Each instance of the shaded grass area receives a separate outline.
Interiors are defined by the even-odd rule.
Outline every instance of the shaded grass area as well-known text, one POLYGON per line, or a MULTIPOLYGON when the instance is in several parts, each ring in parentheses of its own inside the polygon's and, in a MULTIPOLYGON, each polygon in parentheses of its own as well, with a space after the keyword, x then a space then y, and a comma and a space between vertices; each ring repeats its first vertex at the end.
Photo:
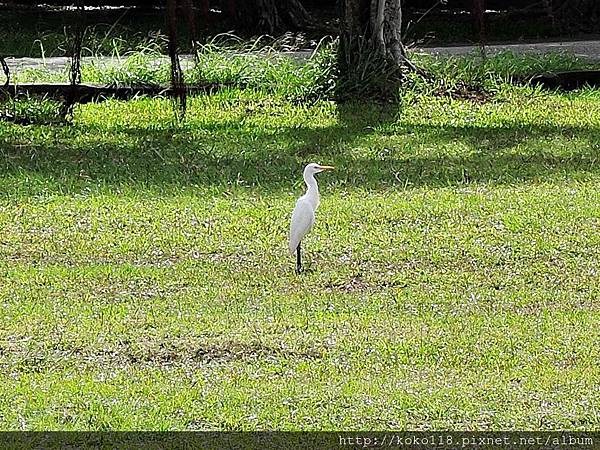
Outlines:
MULTIPOLYGON (((83 23, 86 28, 83 44, 83 54, 87 56, 104 54, 109 55, 119 55, 158 40, 164 42, 166 34, 164 12, 150 9, 125 8, 88 10, 82 18, 77 11, 44 9, 32 10, 21 10, 4 6, 0 11, 2 15, 0 35, 0 52, 3 56, 24 57, 38 57, 68 56, 70 34, 77 23, 83 23)), ((184 43, 189 41, 189 36, 182 31, 180 38, 184 43)))
MULTIPOLYGON (((68 56, 68 31, 82 19, 76 11, 47 8, 35 10, 12 8, 5 5, 1 8, 0 55, 19 57, 68 56)), ((85 55, 120 55, 159 40, 166 54, 165 38, 166 34, 164 10, 147 8, 87 9, 83 21, 87 27, 83 45, 85 55)), ((596 39, 599 35, 581 24, 572 28, 567 36, 558 27, 553 28, 550 19, 542 14, 515 14, 499 12, 486 14, 486 41, 495 42, 543 40, 596 39)), ((475 30, 473 18, 466 11, 443 14, 429 14, 422 17, 423 11, 412 11, 408 9, 406 13, 405 41, 435 45, 457 43, 478 43, 480 39, 479 33, 475 30)), ((334 25, 328 28, 330 34, 335 28, 339 12, 318 4, 321 8, 309 8, 317 22, 317 27, 293 33, 286 33, 296 47, 312 48, 326 32, 318 29, 318 23, 324 20, 334 25)), ((216 34, 233 30, 249 39, 256 30, 239 30, 215 9, 208 20, 198 17, 198 39, 203 41, 216 34)), ((182 51, 191 52, 190 37, 185 27, 181 27, 178 38, 182 51)))
POLYGON ((157 98, 79 106, 71 127, 0 125, 0 414, 4 428, 47 429, 305 429, 378 428, 441 429, 598 429, 598 297, 600 146, 600 96, 593 90, 566 95, 544 94, 529 89, 507 88, 485 104, 425 96, 405 97, 399 107, 359 104, 340 106, 324 101, 298 107, 256 92, 231 90, 192 99, 186 123, 173 125, 171 103, 157 98), (287 224, 294 200, 302 191, 301 170, 311 160, 336 165, 337 171, 319 178, 323 198, 316 227, 306 241, 308 272, 297 278, 286 250, 287 224))
MULTIPOLYGON (((518 14, 501 11, 493 12, 489 11, 485 16, 486 29, 484 36, 485 42, 507 42, 547 40, 597 39, 598 35, 589 24, 572 24, 567 34, 559 26, 553 27, 551 19, 543 14, 518 14)), ((420 17, 419 15, 409 16, 407 20, 408 32, 406 33, 409 40, 422 41, 430 45, 458 43, 472 43, 477 44, 480 40, 480 35, 474 23, 474 18, 465 10, 462 14, 434 14, 427 16, 417 23, 420 17)))
MULTIPOLYGON (((169 100, 142 99, 128 103, 110 101, 103 105, 81 107, 74 127, 13 127, 3 124, 5 174, 18 176, 25 169, 30 177, 25 192, 48 188, 67 193, 87 187, 97 188, 118 185, 180 190, 190 187, 233 188, 237 186, 276 190, 288 187, 290 174, 300 171, 305 161, 317 157, 332 160, 343 168, 335 177, 336 187, 389 188, 400 182, 403 186, 414 187, 433 185, 441 187, 471 181, 497 184, 531 180, 538 181, 557 176, 587 177, 595 172, 598 147, 598 127, 592 105, 597 101, 597 92, 590 90, 571 96, 552 95, 527 89, 513 89, 482 105, 466 101, 428 97, 407 97, 399 108, 360 104, 338 106, 330 102, 320 102, 312 106, 293 106, 284 101, 249 91, 227 90, 214 97, 200 97, 193 100, 189 119, 181 127, 174 124, 169 100), (457 144, 462 151, 452 150, 457 144)), ((4 188, 22 192, 21 186, 5 177, 4 188)))

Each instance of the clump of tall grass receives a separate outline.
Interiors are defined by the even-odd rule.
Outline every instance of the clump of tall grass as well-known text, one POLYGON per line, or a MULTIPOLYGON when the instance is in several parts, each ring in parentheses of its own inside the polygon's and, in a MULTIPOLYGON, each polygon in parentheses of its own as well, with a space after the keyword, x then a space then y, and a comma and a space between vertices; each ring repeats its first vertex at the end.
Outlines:
POLYGON ((504 90, 511 85, 525 85, 532 76, 539 74, 571 70, 598 68, 598 64, 593 63, 566 52, 518 54, 510 51, 506 51, 495 55, 484 57, 478 52, 466 56, 456 57, 438 57, 421 53, 415 53, 411 56, 416 65, 423 68, 428 76, 424 76, 414 73, 408 74, 404 89, 410 93, 458 96, 468 92, 474 93, 478 92, 490 96, 504 90))
POLYGON ((136 50, 128 52, 122 55, 116 54, 115 59, 116 64, 107 65, 101 58, 82 65, 82 81, 87 82, 100 83, 115 86, 122 85, 155 86, 166 85, 169 81, 170 71, 167 58, 163 54, 164 49, 162 43, 157 41, 148 43, 138 46, 136 50))
MULTIPOLYGON (((336 84, 336 44, 330 39, 323 39, 314 51, 300 54, 281 52, 283 46, 277 41, 266 43, 263 37, 249 43, 230 35, 225 36, 221 35, 205 44, 197 45, 195 55, 181 55, 185 81, 189 86, 202 85, 219 85, 257 90, 269 93, 289 101, 301 102, 333 97, 336 84)), ((163 44, 140 46, 136 51, 116 56, 117 64, 109 65, 99 59, 82 66, 82 78, 84 82, 119 85, 166 86, 170 81, 170 64, 168 58, 164 56, 163 44)))
POLYGON ((52 70, 47 66, 40 66, 38 67, 28 67, 12 75, 11 80, 18 84, 23 83, 53 83, 66 82, 68 79, 68 70, 58 71, 52 70))
POLYGON ((292 101, 306 101, 332 97, 336 80, 335 57, 335 43, 330 39, 323 39, 312 53, 298 54, 281 53, 276 45, 263 45, 259 39, 247 45, 233 36, 226 40, 221 37, 198 47, 196 62, 187 72, 188 79, 191 84, 222 84, 265 91, 292 101))

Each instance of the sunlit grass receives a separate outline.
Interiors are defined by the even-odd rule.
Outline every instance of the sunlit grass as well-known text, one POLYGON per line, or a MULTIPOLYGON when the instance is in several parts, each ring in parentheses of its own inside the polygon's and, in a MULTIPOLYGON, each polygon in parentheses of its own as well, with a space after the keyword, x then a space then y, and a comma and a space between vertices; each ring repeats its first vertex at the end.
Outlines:
POLYGON ((598 262, 600 255, 600 97, 597 91, 560 95, 509 87, 485 104, 423 96, 409 97, 398 108, 359 103, 341 106, 323 100, 301 107, 257 92, 232 90, 191 100, 186 122, 174 124, 169 100, 110 101, 78 107, 72 126, 20 126, 0 122, 0 411, 3 429, 497 429, 597 429, 599 393, 598 262), (315 229, 305 241, 307 273, 296 277, 286 246, 288 219, 296 197, 302 193, 301 169, 312 160, 337 166, 337 171, 319 176, 322 200, 315 229))

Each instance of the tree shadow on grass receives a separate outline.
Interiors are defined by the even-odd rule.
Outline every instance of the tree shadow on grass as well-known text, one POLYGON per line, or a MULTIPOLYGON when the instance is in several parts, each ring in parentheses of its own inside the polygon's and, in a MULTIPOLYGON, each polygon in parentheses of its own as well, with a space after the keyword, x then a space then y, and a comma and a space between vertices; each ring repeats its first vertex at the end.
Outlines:
POLYGON ((195 186, 225 189, 236 186, 270 192, 289 190, 300 181, 303 164, 313 161, 336 165, 339 170, 325 182, 340 188, 360 187, 374 190, 406 186, 444 186, 468 183, 495 183, 533 182, 556 176, 568 176, 578 173, 600 174, 600 129, 596 127, 524 126, 517 124, 489 127, 458 125, 401 124, 394 109, 382 110, 371 105, 362 109, 354 105, 349 107, 340 106, 337 124, 321 128, 305 126, 246 129, 235 122, 211 123, 200 128, 189 127, 157 129, 134 127, 107 129, 83 125, 68 127, 44 128, 32 145, 23 133, 5 134, 0 150, 0 164, 5 180, 0 183, 0 189, 7 190, 7 178, 37 180, 28 187, 19 187, 20 195, 34 195, 43 189, 44 193, 73 193, 98 185, 110 188, 127 187, 144 190, 175 191, 195 186))

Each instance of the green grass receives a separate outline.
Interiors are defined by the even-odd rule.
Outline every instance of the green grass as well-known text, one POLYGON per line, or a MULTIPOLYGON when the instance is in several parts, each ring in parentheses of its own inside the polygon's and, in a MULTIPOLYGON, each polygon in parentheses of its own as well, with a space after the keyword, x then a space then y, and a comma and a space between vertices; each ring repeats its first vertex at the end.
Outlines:
POLYGON ((223 90, 214 96, 191 98, 186 122, 174 125, 170 101, 152 98, 91 104, 77 108, 72 126, 0 124, 0 421, 2 429, 287 429, 470 429, 475 430, 542 429, 600 430, 599 308, 600 206, 600 93, 591 90, 565 95, 508 87, 483 104, 424 95, 406 97, 398 107, 356 103, 340 107, 324 100, 301 106, 254 91, 223 90), (336 165, 337 171, 319 177, 323 197, 315 228, 305 242, 307 273, 296 277, 286 246, 288 219, 296 197, 302 193, 301 170, 311 160, 336 165))
MULTIPOLYGON (((347 81, 345 86, 336 86, 339 80, 336 65, 337 42, 328 38, 321 41, 316 51, 305 60, 282 55, 278 50, 281 42, 260 38, 249 43, 228 35, 200 47, 196 61, 182 60, 185 82, 191 86, 216 85, 254 90, 296 103, 314 102, 318 100, 331 100, 343 95, 349 87, 356 90, 352 83, 366 84, 368 80, 386 84, 385 75, 373 75, 367 70, 356 79, 347 81)), ((511 84, 525 84, 534 75, 568 70, 597 69, 600 65, 567 52, 552 52, 545 54, 517 55, 509 51, 485 58, 475 54, 464 57, 438 58, 417 52, 413 54, 414 63, 428 72, 429 80, 414 73, 408 73, 404 97, 426 95, 473 96, 487 97, 500 94, 511 84)), ((163 56, 160 44, 156 41, 114 58, 114 64, 101 60, 85 60, 82 66, 82 82, 87 83, 120 86, 142 85, 149 86, 168 86, 170 81, 170 68, 168 59, 163 56)), ((18 83, 29 82, 68 82, 69 70, 59 73, 42 66, 35 69, 25 69, 12 78, 18 83)))

